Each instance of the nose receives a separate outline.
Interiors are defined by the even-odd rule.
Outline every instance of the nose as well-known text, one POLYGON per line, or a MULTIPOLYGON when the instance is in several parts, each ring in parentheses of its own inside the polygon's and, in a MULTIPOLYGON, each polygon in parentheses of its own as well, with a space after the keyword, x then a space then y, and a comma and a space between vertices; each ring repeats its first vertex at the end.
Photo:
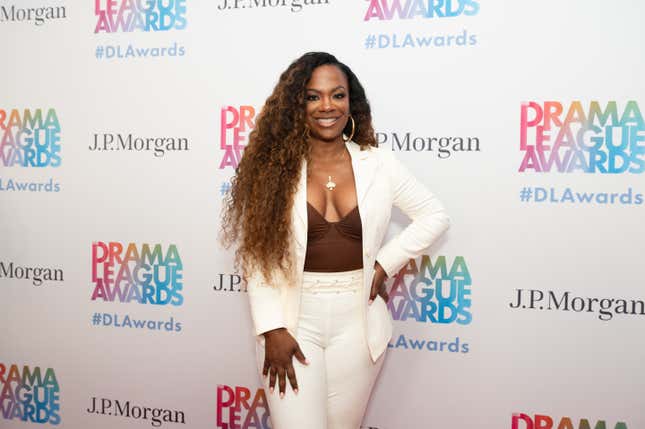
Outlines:
POLYGON ((328 111, 333 109, 333 105, 331 97, 325 96, 326 97, 322 97, 321 110, 324 111, 328 111))

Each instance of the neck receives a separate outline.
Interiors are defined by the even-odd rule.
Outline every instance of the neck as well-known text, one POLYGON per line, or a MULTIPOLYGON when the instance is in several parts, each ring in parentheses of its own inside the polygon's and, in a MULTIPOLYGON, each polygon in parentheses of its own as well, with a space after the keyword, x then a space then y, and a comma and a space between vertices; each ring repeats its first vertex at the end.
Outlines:
POLYGON ((333 141, 324 141, 312 138, 310 141, 310 154, 312 159, 323 161, 331 161, 336 160, 344 156, 346 149, 345 142, 340 135, 340 137, 333 141))

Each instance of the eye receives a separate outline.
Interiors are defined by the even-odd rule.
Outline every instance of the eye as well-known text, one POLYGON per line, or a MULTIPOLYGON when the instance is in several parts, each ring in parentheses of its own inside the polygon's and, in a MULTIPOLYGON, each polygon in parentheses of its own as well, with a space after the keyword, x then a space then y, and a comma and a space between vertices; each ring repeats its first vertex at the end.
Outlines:
POLYGON ((306 101, 313 101, 317 100, 318 96, 314 94, 309 94, 307 95, 306 96, 306 101))
POLYGON ((334 95, 334 98, 338 99, 342 99, 346 97, 346 94, 344 93, 339 93, 334 95))

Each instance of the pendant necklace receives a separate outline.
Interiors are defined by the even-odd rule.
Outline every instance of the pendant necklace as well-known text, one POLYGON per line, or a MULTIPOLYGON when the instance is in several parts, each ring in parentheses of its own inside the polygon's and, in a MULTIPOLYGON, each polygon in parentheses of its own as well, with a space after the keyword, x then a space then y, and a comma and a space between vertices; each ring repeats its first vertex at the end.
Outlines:
POLYGON ((328 181, 325 185, 326 188, 331 191, 336 187, 336 183, 331 180, 331 176, 328 176, 328 181))
POLYGON ((335 186, 336 188, 336 184, 333 180, 332 182, 331 174, 330 176, 329 174, 327 183, 325 185, 326 188, 330 191, 334 190, 335 186))

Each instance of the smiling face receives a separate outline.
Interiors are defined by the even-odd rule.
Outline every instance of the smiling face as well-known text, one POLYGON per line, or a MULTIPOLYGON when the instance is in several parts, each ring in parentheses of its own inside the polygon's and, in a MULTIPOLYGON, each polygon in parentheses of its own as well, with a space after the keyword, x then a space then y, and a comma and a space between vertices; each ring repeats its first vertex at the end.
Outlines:
POLYGON ((310 130, 311 137, 325 141, 336 141, 342 138, 342 132, 347 123, 350 113, 348 80, 344 73, 335 65, 325 65, 315 68, 306 87, 306 123, 310 130))

